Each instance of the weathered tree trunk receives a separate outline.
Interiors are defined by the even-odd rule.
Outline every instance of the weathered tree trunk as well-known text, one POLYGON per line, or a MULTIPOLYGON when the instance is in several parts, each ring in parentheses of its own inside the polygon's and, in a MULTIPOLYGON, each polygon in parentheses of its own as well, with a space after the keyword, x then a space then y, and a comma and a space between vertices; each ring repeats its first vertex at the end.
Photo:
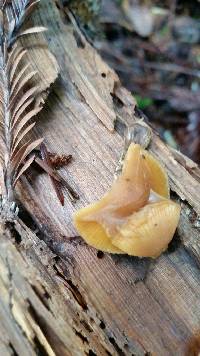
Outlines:
MULTIPOLYGON (((167 252, 155 261, 101 253, 85 245, 77 235, 72 222, 72 213, 80 207, 101 197, 112 182, 113 174, 123 148, 123 137, 124 127, 133 123, 138 117, 133 97, 120 84, 118 77, 102 60, 95 50, 87 43, 72 18, 62 18, 53 0, 43 0, 33 21, 50 28, 46 37, 42 38, 38 52, 48 42, 49 48, 54 54, 60 67, 60 74, 39 117, 36 135, 44 136, 49 150, 58 153, 72 153, 74 159, 67 169, 63 169, 61 173, 80 195, 80 201, 73 205, 66 195, 65 208, 61 207, 47 175, 38 175, 32 168, 19 186, 17 192, 19 201, 23 204, 19 220, 6 226, 6 230, 1 232, 0 243, 0 356, 15 355, 23 356, 38 355, 155 355, 161 356, 170 355, 179 356, 186 354, 189 341, 200 330, 200 287, 199 280, 200 238, 198 214, 200 213, 200 172, 196 164, 179 153, 166 147, 154 133, 150 149, 167 168, 174 197, 181 202, 182 210, 181 219, 177 234, 167 252)), ((47 80, 45 88, 55 79, 55 75, 49 80, 47 73, 50 66, 55 64, 53 59, 46 63, 47 59, 36 51, 31 58, 39 71, 43 82, 47 80)), ((32 36, 31 44, 37 46, 39 40, 32 36)))

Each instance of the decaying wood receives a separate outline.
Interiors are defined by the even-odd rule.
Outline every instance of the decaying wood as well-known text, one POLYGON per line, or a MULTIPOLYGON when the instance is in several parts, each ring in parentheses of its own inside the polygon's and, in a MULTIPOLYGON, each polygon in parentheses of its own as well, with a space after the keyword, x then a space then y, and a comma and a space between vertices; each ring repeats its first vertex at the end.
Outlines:
MULTIPOLYGON (((61 173, 80 195, 80 201, 74 204, 66 197, 65 207, 61 206, 47 176, 31 169, 17 188, 18 198, 21 203, 21 219, 1 233, 0 264, 0 355, 34 355, 38 354, 57 355, 170 355, 181 356, 185 354, 190 339, 198 332, 200 325, 199 279, 200 239, 198 215, 200 211, 199 170, 195 164, 177 152, 166 147, 155 133, 150 148, 165 166, 169 175, 174 198, 182 203, 182 214, 177 234, 167 252, 154 261, 100 253, 86 245, 77 236, 72 221, 72 213, 80 207, 101 197, 112 182, 114 173, 124 145, 123 135, 125 127, 139 118, 133 97, 120 84, 118 77, 101 59, 95 50, 89 45, 80 32, 72 16, 63 18, 53 1, 43 0, 40 8, 34 18, 35 23, 50 28, 47 34, 41 36, 41 48, 48 43, 49 47, 56 57, 60 68, 60 76, 56 82, 44 108, 39 114, 38 125, 34 132, 36 137, 44 137, 49 151, 68 154, 73 154, 74 159, 66 169, 62 169, 61 173)), ((47 78, 46 71, 52 64, 45 65, 44 52, 31 57, 42 78, 47 78)), ((30 43, 38 44, 33 34, 30 43)))
MULTIPOLYGON (((60 271, 62 263, 57 256, 50 251, 44 242, 39 240, 36 235, 24 226, 21 221, 1 235, 0 270, 1 274, 0 283, 1 290, 0 299, 1 333, 0 355, 12 354, 13 350, 18 355, 66 355, 79 355, 83 353, 83 340, 87 341, 87 338, 94 326, 90 326, 98 320, 94 312, 94 319, 91 317, 84 316, 87 309, 87 305, 77 288, 73 284, 69 275, 65 274, 65 277, 60 271), (14 246, 10 238, 18 241, 18 236, 23 236, 20 253, 14 246)), ((95 325, 92 336, 90 338, 90 344, 86 348, 97 347, 99 353, 108 351, 112 352, 113 348, 106 345, 104 333, 98 325, 95 325)))

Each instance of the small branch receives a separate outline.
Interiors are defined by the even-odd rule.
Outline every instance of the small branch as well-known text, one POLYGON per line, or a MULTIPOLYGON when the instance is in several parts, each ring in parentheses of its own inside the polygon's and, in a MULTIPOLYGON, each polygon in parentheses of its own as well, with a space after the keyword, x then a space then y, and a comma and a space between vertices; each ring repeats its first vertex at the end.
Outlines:
MULTIPOLYGON (((54 171, 54 168, 51 160, 51 156, 49 154, 45 145, 41 143, 40 151, 41 149, 41 156, 44 163, 43 165, 38 158, 36 161, 49 175, 51 179, 52 183, 53 186, 56 192, 58 198, 62 205, 64 205, 64 197, 62 191, 62 186, 66 186, 69 196, 72 201, 79 199, 78 195, 73 189, 58 173, 54 171), (47 168, 49 169, 47 171, 46 167, 47 168)), ((69 156, 69 159, 71 159, 71 156, 69 156)))

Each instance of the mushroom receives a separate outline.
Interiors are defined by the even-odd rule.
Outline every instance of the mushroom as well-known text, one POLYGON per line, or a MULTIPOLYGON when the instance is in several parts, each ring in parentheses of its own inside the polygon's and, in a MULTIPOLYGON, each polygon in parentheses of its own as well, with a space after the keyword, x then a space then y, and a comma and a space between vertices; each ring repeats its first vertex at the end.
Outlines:
POLYGON ((85 241, 90 245, 98 249, 106 252, 132 255, 142 257, 157 257, 166 249, 173 236, 179 221, 180 213, 180 206, 169 199, 169 185, 167 176, 165 171, 156 158, 138 144, 131 143, 126 154, 121 174, 113 184, 108 192, 99 201, 77 211, 74 216, 74 222, 77 229, 85 241))

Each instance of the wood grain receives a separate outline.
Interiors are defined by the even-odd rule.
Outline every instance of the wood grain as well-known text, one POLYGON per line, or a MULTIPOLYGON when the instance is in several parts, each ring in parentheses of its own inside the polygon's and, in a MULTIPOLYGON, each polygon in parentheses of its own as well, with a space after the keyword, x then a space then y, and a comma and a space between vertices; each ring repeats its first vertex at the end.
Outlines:
MULTIPOLYGON (((34 20, 38 24, 49 27, 49 31, 41 41, 47 41, 60 66, 60 74, 47 100, 45 108, 40 112, 35 136, 44 136, 49 150, 58 153, 73 154, 74 160, 67 168, 61 171, 62 176, 67 179, 80 196, 80 201, 73 205, 65 193, 65 207, 62 208, 51 185, 50 179, 44 174, 39 175, 33 168, 18 186, 18 197, 26 212, 19 216, 33 231, 24 226, 20 221, 14 225, 12 234, 15 241, 21 235, 22 242, 13 244, 10 236, 2 236, 0 253, 1 263, 0 296, 1 334, 6 336, 3 340, 2 351, 10 355, 13 347, 19 355, 36 354, 37 348, 42 346, 47 355, 103 355, 136 355, 181 356, 185 354, 189 340, 200 329, 199 239, 198 214, 200 210, 199 198, 198 169, 194 164, 194 168, 176 152, 172 151, 161 142, 158 136, 154 134, 150 149, 164 164, 169 174, 171 187, 175 194, 175 199, 182 200, 182 214, 178 232, 167 252, 154 261, 150 260, 103 254, 85 245, 77 235, 72 222, 72 215, 75 210, 101 197, 111 184, 116 166, 123 148, 123 128, 138 119, 134 100, 130 94, 120 86, 118 77, 101 59, 94 48, 89 45, 81 34, 75 23, 71 23, 67 17, 63 19, 53 1, 43 0, 34 20), (113 130, 115 120, 117 130, 113 130), (9 303, 9 290, 12 298, 9 303), (11 303, 15 305, 15 314, 11 303)), ((36 55, 35 66, 40 66, 36 55)))

